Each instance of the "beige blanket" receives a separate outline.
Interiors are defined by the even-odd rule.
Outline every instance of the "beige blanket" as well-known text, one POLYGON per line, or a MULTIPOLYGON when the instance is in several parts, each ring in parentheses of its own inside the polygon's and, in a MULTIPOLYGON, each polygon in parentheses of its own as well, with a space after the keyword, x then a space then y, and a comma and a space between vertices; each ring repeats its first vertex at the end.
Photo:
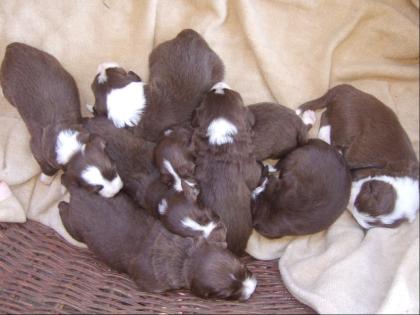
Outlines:
MULTIPOLYGON (((263 101, 276 101, 292 108, 321 95, 330 87, 345 82, 375 95, 395 111, 406 129, 418 154, 419 107, 419 1, 387 0, 380 1, 348 0, 250 0, 238 1, 210 0, 124 1, 46 0, 40 1, 20 0, 1 0, 0 5, 0 55, 2 59, 7 43, 21 41, 49 52, 58 58, 69 72, 73 74, 78 84, 83 105, 94 101, 89 86, 99 63, 105 61, 115 61, 127 68, 135 70, 142 78, 148 80, 147 56, 155 45, 174 36, 183 28, 193 28, 202 34, 226 64, 226 82, 241 93, 247 104, 263 101)), ((395 230, 377 229, 364 233, 347 212, 328 230, 311 236, 268 241, 253 234, 247 250, 254 256, 263 259, 280 258, 279 267, 284 283, 297 298, 322 313, 360 313, 419 312, 419 226, 418 219, 411 225, 406 224, 395 230)), ((48 187, 38 181, 40 170, 30 152, 28 142, 29 136, 17 112, 4 98, 0 97, 0 180, 10 184, 12 195, 0 202, 0 221, 23 222, 27 218, 39 221, 53 228, 68 241, 80 246, 64 230, 57 212, 57 202, 69 196, 61 191, 59 176, 48 187)))

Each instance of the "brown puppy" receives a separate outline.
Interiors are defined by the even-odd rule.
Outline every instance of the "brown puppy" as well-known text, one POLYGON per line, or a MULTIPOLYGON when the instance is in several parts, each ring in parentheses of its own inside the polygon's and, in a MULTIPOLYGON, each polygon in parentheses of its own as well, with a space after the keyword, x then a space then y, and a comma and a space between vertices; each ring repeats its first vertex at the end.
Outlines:
POLYGON ((200 208, 196 202, 196 194, 191 194, 191 189, 187 184, 183 191, 179 192, 173 189, 168 192, 160 202, 158 206, 158 210, 160 215, 160 219, 163 225, 170 231, 175 234, 186 237, 197 237, 201 236, 205 238, 209 241, 216 242, 225 247, 226 245, 226 228, 217 215, 211 210, 207 208, 200 208))
POLYGON ((340 85, 333 88, 320 98, 302 105, 299 110, 304 113, 323 108, 328 108, 322 115, 319 133, 319 138, 331 144, 342 152, 352 172, 353 182, 349 208, 360 225, 366 229, 377 226, 386 227, 396 227, 406 220, 413 221, 419 208, 419 167, 417 158, 408 136, 404 130, 394 112, 373 96, 363 92, 349 85, 340 85))
POLYGON ((194 130, 193 137, 193 144, 196 154, 196 166, 195 175, 200 187, 199 202, 202 206, 212 209, 218 214, 227 228, 227 240, 228 248, 236 254, 242 254, 252 229, 250 203, 251 191, 256 187, 261 174, 261 168, 256 161, 253 152, 251 133, 251 128, 254 122, 254 118, 252 112, 244 106, 241 96, 236 92, 228 88, 226 84, 220 82, 209 91, 202 103, 197 109, 193 121, 194 130))
POLYGON ((192 113, 212 85, 224 78, 224 66, 220 59, 197 32, 188 29, 182 31, 173 39, 160 44, 152 52, 149 57, 150 83, 146 86, 135 73, 126 71, 113 62, 100 65, 96 76, 92 84, 92 89, 95 95, 95 110, 98 115, 105 115, 114 122, 116 127, 133 127, 132 131, 150 141, 157 141, 161 132, 175 125, 189 125, 192 113))
POLYGON ((316 233, 329 227, 342 213, 346 208, 350 196, 351 180, 351 175, 342 156, 333 148, 321 140, 311 139, 308 143, 294 150, 275 165, 279 172, 279 177, 271 176, 265 178, 261 186, 255 189, 253 193, 253 224, 256 230, 263 235, 270 238, 276 238, 288 235, 302 235, 316 233))
POLYGON ((192 129, 180 127, 174 127, 176 128, 167 129, 160 138, 154 150, 154 162, 161 174, 161 178, 163 182, 170 184, 175 172, 182 178, 188 181, 191 185, 195 185, 194 179, 193 181, 195 164, 194 161, 193 153, 190 148, 190 144, 192 129))
POLYGON ((116 128, 112 122, 104 117, 97 117, 90 119, 85 119, 84 126, 91 134, 100 135, 106 141, 105 151, 115 163, 117 170, 121 177, 124 184, 124 189, 140 206, 145 208, 157 216, 157 205, 169 188, 158 180, 160 175, 157 169, 153 164, 153 152, 155 144, 144 140, 135 136, 127 130, 122 128, 116 128))
POLYGON ((255 148, 255 156, 258 161, 269 159, 280 159, 295 148, 306 143, 308 128, 303 122, 301 118, 292 110, 279 104, 271 103, 259 103, 250 105, 248 107, 254 115, 255 119, 255 124, 252 129, 253 133, 253 141, 255 148))
POLYGON ((102 141, 96 137, 91 137, 81 128, 81 119, 79 95, 74 79, 61 65, 58 60, 49 54, 27 45, 20 43, 13 43, 7 46, 5 55, 1 68, 0 79, 4 94, 10 103, 16 107, 25 123, 31 136, 30 146, 33 154, 43 172, 42 181, 48 180, 48 176, 52 176, 61 168, 66 169, 69 176, 82 186, 99 193, 105 197, 112 197, 121 189, 122 183, 113 164, 103 150, 102 141))
POLYGON ((210 244, 203 239, 182 238, 168 231, 161 223, 139 207, 135 206, 128 196, 123 192, 110 199, 105 199, 95 195, 90 195, 75 186, 69 186, 70 196, 70 203, 61 202, 59 205, 61 218, 66 229, 74 238, 84 243, 102 260, 117 271, 128 273, 142 290, 153 292, 161 292, 169 290, 184 288, 190 289, 193 294, 206 298, 212 297, 247 300, 255 290, 256 280, 248 269, 236 258, 224 248, 210 244))

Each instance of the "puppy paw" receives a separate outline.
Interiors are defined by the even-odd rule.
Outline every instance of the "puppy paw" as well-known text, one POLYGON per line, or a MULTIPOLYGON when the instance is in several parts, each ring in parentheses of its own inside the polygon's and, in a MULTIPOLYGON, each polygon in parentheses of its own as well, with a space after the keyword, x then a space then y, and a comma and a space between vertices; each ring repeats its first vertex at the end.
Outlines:
POLYGON ((265 190, 268 180, 268 178, 266 177, 260 186, 259 186, 252 191, 252 199, 255 200, 258 196, 260 194, 265 190))
POLYGON ((306 110, 308 111, 303 112, 301 116, 300 116, 302 120, 305 125, 314 125, 314 124, 316 121, 316 116, 315 112, 311 110, 306 110))
POLYGON ((94 106, 90 104, 86 104, 86 107, 89 112, 93 113, 94 111, 94 106))
POLYGON ((40 180, 42 183, 46 185, 50 185, 52 182, 54 178, 54 176, 49 176, 43 173, 40 176, 40 180))

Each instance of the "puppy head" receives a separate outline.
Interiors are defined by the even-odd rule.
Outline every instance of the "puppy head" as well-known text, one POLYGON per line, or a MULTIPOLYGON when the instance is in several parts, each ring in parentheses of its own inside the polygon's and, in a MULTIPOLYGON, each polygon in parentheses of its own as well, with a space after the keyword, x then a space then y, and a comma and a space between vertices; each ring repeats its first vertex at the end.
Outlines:
POLYGON ((199 239, 191 255, 191 263, 189 271, 189 280, 190 290, 196 295, 205 298, 219 298, 245 301, 252 295, 255 290, 257 282, 255 278, 245 265, 240 262, 238 258, 229 251, 219 246, 214 245, 199 239))
POLYGON ((226 247, 226 228, 218 216, 214 212, 207 208, 200 208, 197 204, 196 200, 191 198, 183 192, 169 192, 160 202, 159 207, 158 207, 162 223, 166 226, 167 229, 176 234, 186 237, 203 237, 210 242, 216 243, 222 247, 226 247))
POLYGON ((106 198, 110 198, 117 194, 121 189, 123 185, 122 181, 116 170, 115 164, 105 152, 105 141, 98 136, 85 133, 81 135, 80 140, 84 147, 72 157, 66 167, 66 176, 70 180, 75 182, 81 186, 92 192, 97 193, 106 198))
POLYGON ((194 113, 192 125, 201 129, 201 133, 207 137, 210 145, 220 145, 233 143, 236 137, 242 132, 250 132, 251 128, 255 122, 255 118, 251 111, 244 105, 242 98, 239 93, 231 89, 223 82, 219 82, 208 92, 200 105, 194 113))
POLYGON ((356 198, 354 203, 358 210, 359 211, 374 217, 381 215, 388 214, 392 212, 395 206, 397 196, 397 192, 392 185, 383 181, 377 180, 370 180, 363 183, 359 193, 356 198))
POLYGON ((188 179, 189 178, 193 178, 195 166, 193 154, 189 147, 191 132, 185 128, 177 128, 173 129, 168 129, 164 132, 154 150, 154 160, 155 164, 159 169, 164 178, 171 180, 171 173, 168 169, 168 165, 165 165, 164 161, 168 161, 173 169, 180 177, 188 179))
POLYGON ((140 120, 145 104, 144 84, 139 76, 131 70, 127 72, 124 68, 120 67, 115 63, 103 63, 98 66, 98 70, 91 87, 93 93, 95 97, 95 104, 93 107, 93 112, 95 116, 106 116, 113 121, 115 126, 118 128, 137 125, 140 120))

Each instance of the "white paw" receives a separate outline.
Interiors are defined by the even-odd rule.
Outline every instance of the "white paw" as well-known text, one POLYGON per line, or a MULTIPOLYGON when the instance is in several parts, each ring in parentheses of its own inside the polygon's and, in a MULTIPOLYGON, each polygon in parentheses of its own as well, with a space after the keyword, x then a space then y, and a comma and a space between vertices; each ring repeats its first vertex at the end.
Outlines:
POLYGON ((50 185, 52 182, 54 178, 54 176, 49 176, 43 173, 42 173, 40 177, 40 181, 44 184, 46 185, 50 185))
POLYGON ((265 190, 268 180, 268 178, 265 178, 262 184, 253 190, 252 195, 252 199, 255 200, 258 196, 260 194, 265 190))
POLYGON ((314 125, 314 124, 316 120, 316 116, 315 112, 311 110, 308 110, 302 113, 301 118, 304 124, 307 125, 314 125))
POLYGON ((93 108, 94 110, 94 106, 90 104, 86 104, 86 107, 89 112, 93 113, 94 112, 93 108))

